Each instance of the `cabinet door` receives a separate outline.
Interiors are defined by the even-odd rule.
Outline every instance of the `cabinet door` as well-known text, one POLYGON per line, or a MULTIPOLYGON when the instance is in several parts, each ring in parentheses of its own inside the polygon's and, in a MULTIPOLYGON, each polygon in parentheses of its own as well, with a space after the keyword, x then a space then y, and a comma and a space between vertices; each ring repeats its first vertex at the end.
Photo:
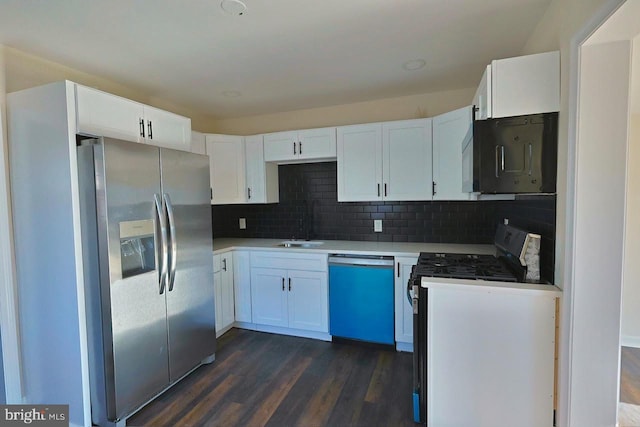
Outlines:
POLYGON ((267 162, 273 162, 294 160, 298 159, 298 146, 297 131, 289 131, 287 132, 282 132, 267 134, 264 135, 264 160, 267 162))
POLYGON ((247 203, 277 203, 279 199, 278 168, 277 164, 273 163, 265 163, 264 159, 263 142, 263 135, 245 136, 245 154, 247 197, 247 203))
POLYGON ((470 194, 462 191, 462 149, 468 138, 472 138, 472 107, 466 107, 437 116, 432 119, 433 133, 433 200, 469 200, 470 194))
POLYGON ((191 145, 190 151, 193 153, 206 155, 206 141, 204 133, 193 131, 191 133, 191 145))
POLYGON ((300 159, 307 160, 328 159, 332 159, 336 157, 336 128, 322 128, 318 129, 298 130, 298 155, 300 159))
POLYGON ((225 204, 244 203, 246 200, 245 193, 246 189, 245 180, 245 158, 243 137, 235 136, 212 134, 206 134, 206 147, 210 163, 211 185, 213 192, 212 204, 225 204))
POLYGON ((233 278, 234 290, 235 312, 235 320, 241 322, 252 322, 251 303, 251 280, 250 255, 250 251, 233 251, 233 278))
POLYGON ((221 263, 222 265, 221 291, 222 305, 222 314, 221 318, 222 322, 221 328, 226 328, 232 325, 235 320, 234 284, 233 265, 233 257, 231 252, 228 252, 222 255, 221 263))
POLYGON ((491 65, 488 65, 485 69, 473 100, 473 104, 476 109, 476 113, 475 120, 483 120, 492 117, 492 113, 491 108, 492 104, 491 83, 492 83, 491 76, 492 72, 491 65))
POLYGON ((373 201, 382 200, 382 126, 378 124, 367 124, 341 127, 337 127, 337 167, 338 201, 373 201))
POLYGON ((382 124, 383 134, 383 199, 393 201, 431 200, 432 196, 432 152, 431 119, 417 119, 404 121, 390 122, 382 124))
POLYGON ((559 111, 560 93, 560 55, 558 51, 517 57, 492 61, 491 69, 492 91, 492 105, 489 117, 496 118, 559 111))
POLYGON ((395 293, 395 337, 397 342, 413 343, 413 311, 411 302, 407 299, 407 286, 411 272, 411 267, 417 263, 417 258, 405 257, 395 257, 396 264, 395 293))
POLYGON ((215 320, 216 332, 219 332, 222 328, 222 311, 223 313, 222 304, 223 299, 222 296, 222 272, 220 267, 221 265, 221 255, 214 255, 213 259, 214 263, 214 270, 213 283, 214 289, 215 307, 215 320))
POLYGON ((251 295, 252 315, 253 323, 257 324, 286 327, 288 326, 287 307, 287 271, 282 269, 258 268, 251 268, 251 295))
POLYGON ((94 89, 76 84, 76 116, 78 133, 96 136, 106 136, 140 143, 143 139, 140 121, 144 119, 143 105, 129 100, 94 89))
POLYGON ((289 327, 297 329, 324 332, 328 332, 328 300, 327 273, 320 272, 300 271, 289 270, 288 275, 288 313, 289 327))
POLYGON ((152 145, 188 151, 190 150, 191 130, 191 119, 149 106, 144 106, 144 113, 146 133, 146 142, 152 145))

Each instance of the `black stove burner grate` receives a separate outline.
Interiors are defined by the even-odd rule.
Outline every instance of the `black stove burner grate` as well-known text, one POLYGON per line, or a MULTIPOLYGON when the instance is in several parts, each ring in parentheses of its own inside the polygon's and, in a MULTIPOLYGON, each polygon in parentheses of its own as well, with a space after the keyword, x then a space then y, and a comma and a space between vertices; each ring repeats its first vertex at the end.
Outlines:
POLYGON ((417 264, 412 271, 412 277, 418 278, 424 276, 429 277, 450 278, 518 282, 518 279, 501 260, 491 255, 458 254, 421 253, 417 264))

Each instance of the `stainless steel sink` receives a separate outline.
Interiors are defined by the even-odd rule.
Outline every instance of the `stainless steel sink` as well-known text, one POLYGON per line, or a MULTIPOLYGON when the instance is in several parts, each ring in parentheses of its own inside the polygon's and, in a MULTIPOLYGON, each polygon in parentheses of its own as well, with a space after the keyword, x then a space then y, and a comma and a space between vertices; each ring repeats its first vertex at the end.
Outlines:
POLYGON ((285 240, 275 246, 290 248, 312 248, 317 247, 325 243, 321 241, 313 241, 293 240, 285 240))

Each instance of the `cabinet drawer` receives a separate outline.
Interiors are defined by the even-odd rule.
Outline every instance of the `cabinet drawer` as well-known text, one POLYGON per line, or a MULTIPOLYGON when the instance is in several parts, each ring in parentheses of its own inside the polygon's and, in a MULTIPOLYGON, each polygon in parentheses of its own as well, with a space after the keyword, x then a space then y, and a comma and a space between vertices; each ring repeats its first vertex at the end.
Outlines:
POLYGON ((323 271, 327 271, 327 254, 300 253, 271 251, 269 252, 251 252, 251 267, 266 268, 278 268, 292 270, 323 271))

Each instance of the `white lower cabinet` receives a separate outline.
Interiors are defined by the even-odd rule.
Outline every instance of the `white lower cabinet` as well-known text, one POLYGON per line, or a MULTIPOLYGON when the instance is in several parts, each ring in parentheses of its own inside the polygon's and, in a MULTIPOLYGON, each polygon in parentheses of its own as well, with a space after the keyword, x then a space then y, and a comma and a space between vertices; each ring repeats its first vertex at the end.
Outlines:
POLYGON ((251 281, 250 258, 250 252, 245 250, 235 250, 233 254, 234 296, 235 302, 235 320, 238 322, 252 322, 251 297, 251 281))
POLYGON ((417 257, 395 257, 396 266, 395 283, 395 334, 398 350, 409 351, 413 351, 413 311, 412 306, 407 297, 407 285, 411 272, 412 266, 416 264, 418 259, 417 257))
POLYGON ((288 254, 276 253, 272 255, 262 252, 251 252, 251 297, 252 319, 254 324, 288 328, 325 333, 328 332, 328 301, 327 256, 318 254, 288 254), (314 266, 319 271, 299 270, 305 266, 314 266))
POLYGON ((233 256, 232 252, 227 252, 222 254, 214 255, 214 287, 216 332, 218 337, 231 328, 235 320, 234 286, 233 263, 233 256))

